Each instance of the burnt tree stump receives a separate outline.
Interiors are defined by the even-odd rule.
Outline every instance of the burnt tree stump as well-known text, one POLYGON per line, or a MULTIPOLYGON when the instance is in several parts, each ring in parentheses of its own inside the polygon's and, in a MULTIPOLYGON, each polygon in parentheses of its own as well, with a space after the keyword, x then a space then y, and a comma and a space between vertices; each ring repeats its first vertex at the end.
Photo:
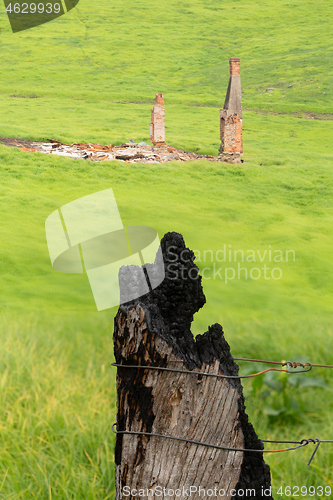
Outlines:
MULTIPOLYGON (((205 333, 194 338, 190 329, 193 316, 206 302, 193 252, 186 248, 182 236, 176 233, 167 233, 161 241, 166 276, 161 285, 147 295, 121 306, 115 318, 114 347, 116 363, 126 365, 141 365, 238 376, 238 366, 234 361, 220 325, 215 324, 205 333)), ((264 445, 258 438, 245 412, 242 386, 239 379, 226 379, 165 371, 133 368, 117 368, 117 430, 161 434, 229 447, 262 450, 264 445)), ((264 462, 262 453, 220 450, 200 445, 153 436, 118 433, 116 441, 115 456, 116 478, 116 498, 135 498, 129 491, 145 490, 145 498, 154 498, 156 492, 164 488, 168 498, 187 498, 186 489, 192 488, 191 499, 203 498, 203 493, 199 496, 199 487, 207 490, 216 488, 217 497, 241 499, 248 498, 273 498, 266 494, 270 487, 270 468, 264 462), (174 496, 167 495, 173 491, 177 491, 174 496)), ((135 274, 131 265, 131 272, 124 266, 119 274, 121 294, 125 294, 135 274)))

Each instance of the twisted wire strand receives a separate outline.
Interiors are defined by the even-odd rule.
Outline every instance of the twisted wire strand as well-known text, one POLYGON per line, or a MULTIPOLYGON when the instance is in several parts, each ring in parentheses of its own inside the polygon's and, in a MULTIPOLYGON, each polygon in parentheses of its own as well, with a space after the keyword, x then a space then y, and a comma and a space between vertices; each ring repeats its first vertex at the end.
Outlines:
MULTIPOLYGON (((303 363, 287 361, 283 362, 244 358, 234 358, 234 360, 243 361, 255 362, 279 365, 288 367, 288 369, 269 368, 260 372, 248 375, 240 376, 234 376, 202 372, 152 366, 140 365, 126 365, 115 363, 110 365, 121 368, 127 368, 146 369, 164 371, 177 373, 192 374, 203 376, 222 378, 241 379, 254 377, 270 371, 278 371, 288 373, 302 373, 310 371, 314 367, 333 368, 333 365, 312 364, 311 362, 303 363), (303 370, 289 371, 291 367, 295 369, 299 367, 305 368, 303 370)), ((297 444, 293 447, 274 450, 262 450, 239 448, 230 447, 208 443, 182 438, 160 434, 137 431, 120 431, 113 428, 118 424, 114 423, 111 430, 116 434, 122 434, 143 435, 170 439, 213 448, 223 450, 239 452, 272 453, 278 453, 282 452, 293 451, 308 445, 311 443, 316 444, 315 448, 308 463, 310 465, 321 443, 333 443, 333 440, 323 440, 316 438, 310 438, 299 441, 271 440, 260 440, 264 443, 289 444, 297 444)))
POLYGON ((285 361, 287 362, 283 362, 264 360, 259 359, 243 358, 232 358, 235 360, 253 362, 263 363, 270 364, 286 365, 290 365, 294 368, 298 367, 299 366, 303 367, 307 366, 318 367, 329 368, 333 368, 333 365, 318 364, 314 364, 309 362, 305 363, 293 362, 285 361))
POLYGON ((299 441, 271 440, 260 440, 266 443, 296 444, 296 446, 286 448, 271 450, 262 450, 254 449, 238 448, 221 445, 217 445, 194 440, 161 434, 138 431, 129 431, 127 430, 123 431, 115 430, 116 422, 112 426, 112 431, 116 434, 121 434, 138 435, 156 437, 165 438, 169 439, 212 448, 222 450, 241 452, 268 453, 277 453, 293 451, 306 446, 311 443, 316 444, 316 446, 307 465, 310 466, 311 463, 321 443, 333 443, 333 440, 323 440, 316 438, 310 438, 299 441))
POLYGON ((270 453, 275 453, 287 451, 292 451, 305 446, 309 444, 310 440, 304 440, 297 445, 298 446, 283 449, 273 450, 263 450, 253 449, 237 448, 220 445, 216 445, 209 443, 192 440, 185 438, 181 438, 162 434, 145 432, 139 431, 123 431, 115 430, 114 427, 118 424, 114 423, 112 426, 112 431, 116 434, 127 434, 148 436, 166 438, 173 440, 181 441, 213 448, 221 450, 224 450, 240 452, 270 453))
POLYGON ((203 376, 222 378, 229 379, 240 379, 251 378, 265 373, 271 371, 278 371, 288 373, 295 373, 308 372, 313 368, 311 364, 308 369, 290 372, 289 369, 277 368, 269 368, 265 370, 252 374, 240 376, 238 375, 230 376, 232 375, 226 375, 195 371, 184 370, 162 367, 151 366, 141 365, 126 365, 115 363, 111 363, 111 366, 122 368, 129 368, 146 369, 171 372, 177 373, 192 374, 203 376))

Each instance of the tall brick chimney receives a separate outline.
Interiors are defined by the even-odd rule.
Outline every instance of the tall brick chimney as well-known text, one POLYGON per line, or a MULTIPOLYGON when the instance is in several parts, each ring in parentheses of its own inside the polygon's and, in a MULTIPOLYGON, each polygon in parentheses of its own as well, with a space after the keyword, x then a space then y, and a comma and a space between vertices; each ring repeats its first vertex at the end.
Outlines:
POLYGON ((155 147, 166 146, 165 137, 165 117, 164 98, 163 94, 156 94, 155 100, 155 104, 151 112, 150 135, 150 139, 155 147))
POLYGON ((219 151, 219 157, 220 161, 232 163, 241 163, 241 155, 243 152, 242 129, 242 104, 241 91, 240 68, 240 58, 230 58, 229 62, 230 66, 230 74, 229 83, 225 100, 224 108, 220 110, 220 135, 221 143, 219 151))

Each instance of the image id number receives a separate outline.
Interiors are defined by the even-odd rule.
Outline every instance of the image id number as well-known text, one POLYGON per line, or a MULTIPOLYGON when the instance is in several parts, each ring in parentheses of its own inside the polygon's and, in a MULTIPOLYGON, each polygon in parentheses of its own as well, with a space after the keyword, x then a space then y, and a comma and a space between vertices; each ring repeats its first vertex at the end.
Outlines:
POLYGON ((48 3, 44 5, 43 3, 22 3, 22 5, 18 3, 13 4, 11 3, 7 6, 6 11, 10 14, 36 14, 34 13, 43 14, 43 13, 50 14, 59 14, 61 10, 61 6, 60 3, 48 3))
POLYGON ((318 487, 310 486, 311 487, 304 486, 298 487, 300 486, 288 486, 282 487, 281 485, 277 492, 277 495, 290 497, 288 496, 296 497, 300 496, 305 497, 309 496, 310 497, 316 496, 320 497, 325 496, 327 497, 331 495, 331 486, 316 486, 318 487))

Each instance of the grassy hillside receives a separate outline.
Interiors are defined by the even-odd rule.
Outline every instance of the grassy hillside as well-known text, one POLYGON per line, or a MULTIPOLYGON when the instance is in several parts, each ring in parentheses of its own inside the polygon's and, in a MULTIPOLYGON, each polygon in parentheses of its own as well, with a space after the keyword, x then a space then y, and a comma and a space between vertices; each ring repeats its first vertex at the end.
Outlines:
MULTIPOLYGON (((253 313, 254 303, 247 298, 249 290, 262 290, 255 309, 267 313, 261 302, 269 300, 267 287, 280 297, 273 306, 276 313, 280 313, 291 300, 290 306, 304 308, 310 303, 322 311, 331 312, 332 271, 331 262, 332 203, 331 199, 333 179, 329 168, 333 157, 329 148, 322 150, 320 139, 332 134, 333 124, 329 122, 306 122, 290 117, 269 117, 248 113, 245 142, 249 145, 244 164, 240 166, 218 164, 205 161, 159 165, 128 164, 116 161, 97 163, 67 159, 36 153, 24 153, 17 149, 1 146, 1 206, 4 247, 7 255, 3 262, 9 295, 3 288, 3 305, 26 308, 28 300, 45 307, 66 308, 68 291, 79 304, 94 310, 88 283, 80 276, 63 275, 52 270, 45 241, 44 222, 52 211, 71 200, 109 187, 113 188, 124 224, 155 226, 161 236, 166 232, 174 230, 181 232, 193 249, 218 251, 226 245, 233 250, 268 252, 264 262, 269 262, 268 250, 295 251, 295 257, 277 264, 287 274, 283 279, 233 284, 228 293, 236 286, 237 312, 241 303, 245 315, 253 313), (47 294, 51 276, 56 282, 61 295, 47 294), (272 130, 266 129, 269 122, 272 130)), ((208 253, 205 264, 202 253, 200 267, 210 265, 208 253)), ((200 108, 200 113, 203 118, 207 111, 200 108)))
MULTIPOLYGON (((223 325, 234 356, 273 359, 309 360, 319 363, 331 363, 332 331, 332 198, 331 151, 315 145, 330 131, 325 122, 310 122, 288 117, 270 117, 248 113, 249 128, 245 136, 249 145, 248 162, 240 166, 215 165, 207 161, 158 165, 130 165, 119 162, 92 163, 23 152, 0 146, 2 235, 1 251, 2 357, 2 405, 6 410, 2 417, 1 432, 6 445, 0 461, 3 473, 7 473, 3 486, 4 498, 20 498, 19 492, 26 491, 38 498, 112 498, 114 493, 112 457, 114 439, 110 427, 115 417, 114 371, 109 366, 112 360, 112 323, 115 309, 97 313, 87 279, 83 276, 56 273, 50 266, 44 231, 45 218, 55 209, 68 201, 102 189, 113 187, 124 224, 141 224, 155 227, 161 236, 170 229, 181 232, 189 246, 200 254, 199 268, 206 274, 203 283, 208 302, 196 316, 192 331, 203 333, 209 324, 218 321, 223 325), (295 251, 295 258, 272 264, 282 271, 281 279, 236 279, 225 282, 225 267, 236 270, 240 259, 219 263, 215 253, 226 245, 228 249, 260 252, 254 263, 241 263, 249 270, 266 265, 271 268, 268 251, 295 251), (221 271, 222 279, 213 272, 214 263, 221 271), (267 120, 279 133, 274 133, 266 128, 267 120), (311 155, 305 145, 313 138, 311 155)), ((244 381, 248 410, 261 438, 294 439, 317 435, 324 439, 331 438, 332 380, 328 370, 316 369, 298 380, 265 377, 263 386, 244 381), (262 396, 268 389, 270 394, 265 400, 262 396)), ((331 484, 331 449, 323 445, 310 471, 305 464, 311 450, 266 457, 272 468, 274 490, 295 480, 300 485, 331 484)), ((242 373, 255 368, 242 364, 242 373)), ((200 108, 203 118, 207 110, 200 108)))
MULTIPOLYGON (((188 2, 175 0, 168 2, 148 0, 141 2, 133 0, 101 0, 97 3, 86 0, 80 0, 76 9, 52 22, 24 32, 12 34, 4 7, 0 5, 0 60, 1 68, 0 91, 2 118, 0 122, 0 135, 7 136, 9 132, 14 135, 27 134, 35 138, 45 137, 51 132, 64 139, 72 140, 74 129, 78 137, 89 141, 95 138, 101 142, 107 139, 115 120, 113 103, 130 102, 151 103, 156 92, 164 92, 167 104, 223 105, 229 72, 228 61, 230 56, 242 57, 243 104, 246 110, 268 110, 278 112, 299 112, 332 115, 332 51, 331 42, 332 10, 329 0, 296 0, 291 3, 285 0, 258 3, 253 0, 232 0, 228 3, 217 0, 188 2), (10 118, 14 112, 15 122, 10 118)), ((124 119, 129 135, 131 127, 130 109, 123 108, 116 113, 119 126, 124 119)), ((218 126, 214 125, 215 139, 218 140, 218 126)), ((172 130, 175 123, 169 122, 172 130)))
MULTIPOLYGON (((241 56, 244 112, 244 164, 237 166, 200 162, 148 165, 113 162, 94 163, 19 151, 0 145, 0 306, 0 437, 0 499, 106 500, 114 498, 113 457, 114 436, 110 428, 115 419, 115 371, 110 367, 113 357, 112 333, 115 308, 98 314, 86 276, 58 274, 51 267, 43 228, 48 215, 62 205, 80 197, 104 189, 113 188, 124 225, 153 225, 161 236, 168 231, 181 231, 188 246, 197 252, 207 303, 194 319, 194 334, 205 332, 209 324, 221 322, 234 356, 332 364, 332 257, 332 142, 333 133, 331 43, 332 8, 328 1, 275 1, 257 3, 251 0, 171 2, 101 0, 98 4, 81 0, 76 9, 53 22, 13 36, 2 3, 0 7, 0 136, 118 144, 129 139, 149 141, 150 108, 156 92, 164 92, 166 101, 166 128, 168 144, 202 153, 216 154, 219 146, 219 108, 223 103, 228 80, 228 57, 241 56), (218 250, 239 251, 224 263, 217 260, 218 250), (255 255, 255 262, 240 259, 252 251, 255 255), (273 261, 269 255, 283 255, 283 260, 273 261), (238 280, 238 263, 248 272, 243 270, 238 280), (262 266, 269 268, 266 280, 262 266)), ((332 415, 332 371, 314 368, 311 373, 298 376, 270 375, 243 383, 250 417, 261 439, 333 438, 332 415)), ((332 486, 333 447, 322 444, 311 467, 306 465, 313 448, 266 456, 272 471, 274 498, 280 485, 332 486)), ((258 371, 262 366, 241 364, 241 372, 258 371)))

